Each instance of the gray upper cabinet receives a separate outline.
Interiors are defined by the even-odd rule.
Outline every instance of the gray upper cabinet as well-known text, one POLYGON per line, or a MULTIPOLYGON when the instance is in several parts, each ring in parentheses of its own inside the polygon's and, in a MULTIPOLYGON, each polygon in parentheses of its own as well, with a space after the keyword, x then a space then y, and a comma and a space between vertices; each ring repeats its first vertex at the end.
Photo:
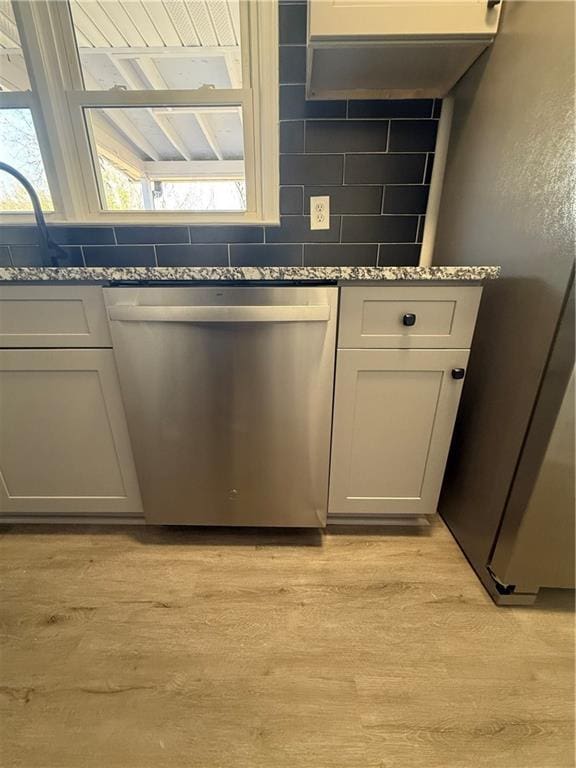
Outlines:
POLYGON ((28 515, 142 515, 142 509, 112 349, 22 349, 0 351, 0 514, 5 517, 28 515))
POLYGON ((82 287, 76 286, 18 286, 6 285, 0 287, 0 348, 28 347, 39 348, 71 348, 108 347, 112 345, 103 301, 102 287, 97 286, 82 287))
POLYGON ((309 0, 307 82, 307 98, 329 99, 334 98, 363 99, 444 97, 477 58, 491 43, 498 29, 500 4, 482 0, 309 0))
POLYGON ((383 349, 377 350, 346 349, 338 351, 334 416, 329 515, 408 515, 431 514, 435 512, 463 381, 452 377, 452 369, 465 368, 468 358, 468 350, 383 349))

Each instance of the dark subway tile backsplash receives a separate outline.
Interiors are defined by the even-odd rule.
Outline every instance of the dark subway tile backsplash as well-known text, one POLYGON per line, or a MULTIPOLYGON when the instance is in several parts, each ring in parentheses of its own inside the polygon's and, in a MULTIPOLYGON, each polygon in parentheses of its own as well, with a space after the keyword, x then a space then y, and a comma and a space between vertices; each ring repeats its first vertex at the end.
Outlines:
POLYGON ((280 214, 291 214, 300 215, 304 213, 303 202, 303 188, 300 186, 286 186, 280 188, 280 214))
POLYGON ((304 152, 304 121, 286 121, 280 123, 280 153, 300 153, 304 152))
POLYGON ((382 212, 386 214, 425 213, 427 204, 429 187, 425 185, 387 185, 384 198, 382 212))
POLYGON ((323 184, 330 185, 338 185, 342 184, 344 157, 340 155, 285 154, 280 156, 280 184, 291 185, 323 184))
POLYGON ((305 85, 280 85, 280 120, 294 119, 333 118, 346 118, 347 105, 346 101, 307 101, 305 97, 305 85))
POLYGON ((380 244, 378 256, 378 266, 417 266, 419 262, 420 252, 420 244, 380 244))
POLYGON ((186 243, 190 243, 189 231, 187 226, 124 226, 120 227, 116 227, 117 244, 135 244, 186 243))
POLYGON ((2 225, 0 228, 0 244, 7 245, 39 245, 39 237, 38 232, 35 226, 2 225))
POLYGON ((308 215, 310 208, 310 196, 330 196, 330 213, 335 214, 377 214, 381 213, 383 187, 374 185, 364 186, 308 186, 304 188, 304 212, 308 215))
POLYGON ((69 226, 61 225, 59 226, 50 226, 49 231, 50 235, 55 242, 61 245, 112 245, 116 243, 114 229, 110 226, 69 226))
POLYGON ((304 266, 376 266, 378 249, 378 244, 304 244, 304 266))
POLYGON ((10 251, 9 246, 5 245, 0 245, 0 267, 8 267, 12 266, 10 251))
POLYGON ((343 216, 341 241, 349 243, 353 242, 364 243, 394 243, 415 242, 418 226, 418 216, 403 216, 387 215, 383 216, 343 216))
POLYGON ((353 100, 349 102, 348 113, 348 118, 430 118, 433 107, 433 100, 429 99, 409 100, 391 100, 353 100))
POLYGON ((301 84, 305 83, 306 75, 306 45, 280 45, 279 63, 280 84, 301 84))
MULTIPOLYGON (((210 265, 277 266, 312 265, 416 265, 419 259, 441 102, 433 99, 383 100, 305 100, 306 52, 306 2, 284 0, 280 4, 280 95, 280 225, 252 226, 142 226, 50 225, 51 236, 68 251, 68 264, 89 266, 210 265), (310 196, 330 195, 330 230, 310 230, 310 196)), ((42 263, 38 234, 34 226, 7 226, 0 229, 0 266, 29 266, 42 263)))
POLYGON ((301 243, 293 244, 279 244, 272 243, 268 244, 232 244, 230 247, 230 260, 231 266, 302 266, 302 251, 303 247, 301 243))
MULTIPOLYGON (((13 267, 26 267, 47 266, 46 257, 42 249, 38 246, 24 246, 12 245, 10 248, 13 267)), ((59 254, 54 254, 57 261, 56 266, 65 267, 80 267, 85 266, 82 257, 82 250, 80 246, 63 247, 67 255, 66 257, 59 254)))
POLYGON ((434 153, 429 153, 428 157, 424 179, 424 183, 428 185, 432 182, 431 181, 434 159, 434 153))
POLYGON ((306 3, 297 4, 295 3, 279 3, 279 38, 280 44, 306 44, 306 18, 307 10, 306 3))
POLYGON ((263 227, 259 226, 240 226, 217 225, 213 226, 196 226, 190 227, 190 239, 192 243, 222 243, 263 242, 263 227))
POLYGON ((228 244, 204 244, 200 245, 184 244, 165 244, 156 246, 157 263, 159 267, 170 266, 228 266, 228 244))
POLYGON ((280 227, 274 226, 270 226, 266 227, 266 243, 291 243, 314 242, 338 242, 340 233, 340 217, 330 216, 330 228, 326 230, 311 230, 309 216, 282 216, 280 227))
POLYGON ((362 154, 350 155, 346 157, 345 177, 345 184, 413 184, 422 183, 426 161, 426 154, 406 154, 362 154))
POLYGON ((309 153, 320 153, 341 152, 345 153, 358 152, 386 152, 388 140, 388 121, 348 121, 332 120, 328 121, 314 120, 308 120, 306 124, 305 137, 305 150, 309 153))
POLYGON ((156 266, 155 250, 153 245, 122 245, 120 246, 85 246, 83 249, 86 266, 101 267, 107 266, 114 267, 143 266, 156 266))
POLYGON ((391 122, 390 127, 390 133, 389 152, 423 152, 434 151, 436 142, 437 122, 433 120, 396 120, 391 122))

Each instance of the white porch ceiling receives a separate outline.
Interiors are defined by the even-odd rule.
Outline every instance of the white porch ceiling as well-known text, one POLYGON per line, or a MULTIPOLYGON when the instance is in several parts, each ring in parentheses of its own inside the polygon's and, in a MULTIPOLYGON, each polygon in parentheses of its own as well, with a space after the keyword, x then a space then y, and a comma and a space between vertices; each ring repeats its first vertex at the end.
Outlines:
MULTIPOLYGON (((156 90, 242 87, 239 0, 71 0, 70 4, 85 85, 88 90, 156 90)), ((103 109, 91 112, 95 117, 92 126, 98 148, 112 161, 121 150, 126 167, 150 169, 154 162, 209 161, 218 162, 243 160, 242 116, 239 108, 198 108, 170 111, 154 108, 103 109)), ((4 90, 27 90, 29 85, 11 4, 6 0, 0 0, 0 87, 4 90)))

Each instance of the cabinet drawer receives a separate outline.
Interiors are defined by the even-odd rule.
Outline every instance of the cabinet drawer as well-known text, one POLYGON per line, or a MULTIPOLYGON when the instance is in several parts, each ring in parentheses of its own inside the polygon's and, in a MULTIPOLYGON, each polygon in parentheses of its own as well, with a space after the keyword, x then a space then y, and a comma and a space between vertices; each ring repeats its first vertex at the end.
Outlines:
POLYGON ((381 287, 359 286, 346 286, 341 289, 340 322, 338 344, 339 348, 469 348, 471 341, 482 290, 481 286, 456 287, 420 286, 381 287))
POLYGON ((8 286, 0 286, 0 348, 51 348, 70 348, 111 347, 111 341, 103 299, 102 287, 96 286, 85 287, 69 286, 8 286))

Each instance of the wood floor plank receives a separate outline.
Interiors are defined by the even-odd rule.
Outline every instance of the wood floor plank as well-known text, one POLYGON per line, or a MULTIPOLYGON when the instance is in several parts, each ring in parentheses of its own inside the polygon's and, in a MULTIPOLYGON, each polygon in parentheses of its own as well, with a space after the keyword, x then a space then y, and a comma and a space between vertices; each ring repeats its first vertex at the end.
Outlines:
POLYGON ((427 531, 347 529, 319 532, 108 527, 4 527, 0 533, 0 637, 0 767, 14 768, 400 768, 574 768, 574 620, 571 595, 551 593, 529 608, 497 608, 485 593, 446 529, 439 522, 427 531))

